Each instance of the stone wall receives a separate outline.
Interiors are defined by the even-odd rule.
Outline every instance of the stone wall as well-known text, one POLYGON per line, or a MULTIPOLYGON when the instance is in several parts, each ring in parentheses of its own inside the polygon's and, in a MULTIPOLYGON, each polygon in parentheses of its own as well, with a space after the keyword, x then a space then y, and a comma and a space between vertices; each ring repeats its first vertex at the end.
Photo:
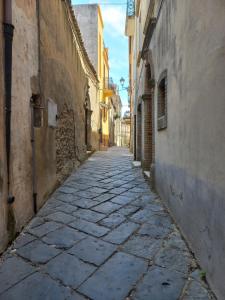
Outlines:
POLYGON ((77 159, 76 146, 75 126, 74 111, 65 104, 62 110, 58 115, 58 122, 56 130, 56 172, 58 181, 61 182, 67 177, 69 173, 71 173, 73 169, 79 165, 79 163, 77 159))
MULTIPOLYGON (((137 110, 140 97, 145 93, 144 85, 145 81, 144 66, 150 62, 152 77, 155 81, 153 108, 154 115, 152 152, 153 157, 156 187, 160 195, 171 211, 197 257, 219 299, 225 299, 225 291, 223 270, 225 266, 225 262, 222 258, 225 246, 224 226, 225 162, 224 158, 225 148, 224 130, 225 96, 225 74, 224 70, 225 52, 224 44, 225 38, 224 28, 225 24, 225 5, 223 1, 217 0, 182 1, 178 0, 150 1, 150 5, 155 3, 154 16, 157 21, 149 47, 149 51, 144 51, 144 59, 138 60, 143 46, 143 40, 148 37, 142 35, 147 25, 145 16, 149 6, 149 1, 142 1, 140 5, 140 12, 139 17, 135 19, 135 32, 133 38, 134 49, 131 61, 133 68, 134 100, 134 114, 136 114, 136 158, 141 160, 140 123, 141 113, 137 110), (167 70, 167 128, 159 131, 157 121, 158 85, 161 74, 167 70)), ((142 125, 145 120, 142 116, 142 125)), ((144 150, 142 146, 142 155, 144 150)))
MULTIPOLYGON (((155 140, 156 144, 155 155, 156 186, 158 191, 167 204, 195 253, 202 267, 206 272, 206 276, 219 299, 225 299, 224 271, 225 267, 224 253, 225 245, 225 226, 224 219, 225 203, 224 199, 225 191, 225 162, 224 157, 225 149, 224 120, 225 110, 225 74, 224 70, 225 52, 224 42, 225 38, 225 1, 216 0, 182 1, 178 0, 174 1, 165 0, 150 45, 153 59, 156 81, 158 82, 161 73, 166 69, 168 82, 167 87, 168 118, 167 129, 156 132, 155 140)), ((157 87, 155 93, 155 120, 157 120, 157 87)))
MULTIPOLYGON (((7 212, 6 197, 7 199, 6 192, 7 175, 6 168, 5 145, 5 135, 4 116, 5 112, 4 107, 4 77, 1 75, 0 78, 0 251, 1 253, 7 243, 7 233, 6 229, 7 223, 7 212)), ((3 74, 4 74, 4 64, 3 57, 4 47, 3 26, 0 26, 0 74, 3 74)), ((1 0, 0 5, 0 22, 2 25, 3 19, 3 4, 1 0)))
MULTIPOLYGON (((37 208, 40 208, 57 185, 65 179, 71 172, 76 167, 86 158, 85 133, 85 111, 84 106, 88 85, 77 47, 74 41, 71 29, 71 12, 68 5, 68 1, 54 0, 49 1, 23 0, 15 0, 12 7, 13 13, 14 37, 13 41, 12 94, 11 145, 11 191, 16 201, 11 205, 7 204, 6 186, 7 180, 6 171, 4 119, 4 101, 3 76, 0 76, 0 252, 3 251, 8 241, 14 237, 31 218, 34 213, 33 195, 35 186, 33 178, 37 180, 37 208), (34 147, 32 152, 32 113, 31 98, 37 101, 35 110, 34 147), (36 173, 34 166, 34 160, 36 164, 36 173)), ((3 74, 3 43, 0 42, 0 73, 3 74)), ((0 21, 2 25, 2 1, 0 7, 0 21)), ((3 41, 1 25, 0 30, 0 41, 3 41)))
POLYGON ((11 127, 11 183, 12 193, 15 197, 15 201, 11 207, 12 209, 9 222, 13 224, 15 222, 14 226, 11 226, 10 233, 12 237, 14 233, 19 232, 23 226, 31 217, 33 213, 32 165, 31 125, 31 112, 30 99, 33 93, 37 93, 36 89, 33 83, 38 74, 38 44, 37 33, 36 0, 25 1, 27 0, 16 0, 12 2, 14 33, 13 41, 12 74, 12 104, 11 127))
POLYGON ((41 93, 42 101, 42 105, 46 107, 49 98, 57 105, 57 113, 58 119, 56 128, 49 126, 47 112, 45 108, 44 113, 44 118, 43 127, 36 128, 37 152, 36 159, 38 163, 37 168, 38 185, 39 199, 38 205, 41 206, 45 198, 54 188, 58 183, 71 173, 72 169, 80 164, 86 157, 85 134, 85 110, 84 106, 85 102, 87 87, 87 81, 76 46, 73 41, 73 37, 70 24, 68 20, 70 12, 66 1, 56 0, 50 1, 40 1, 40 46, 41 93))

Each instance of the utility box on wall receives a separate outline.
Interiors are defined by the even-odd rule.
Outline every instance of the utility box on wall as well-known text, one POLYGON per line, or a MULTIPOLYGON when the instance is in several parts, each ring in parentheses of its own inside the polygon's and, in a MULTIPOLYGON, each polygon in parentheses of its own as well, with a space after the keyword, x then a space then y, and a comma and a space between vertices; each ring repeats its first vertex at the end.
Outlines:
POLYGON ((48 99, 48 126, 54 128, 57 126, 57 113, 58 113, 57 109, 57 105, 52 99, 48 99))

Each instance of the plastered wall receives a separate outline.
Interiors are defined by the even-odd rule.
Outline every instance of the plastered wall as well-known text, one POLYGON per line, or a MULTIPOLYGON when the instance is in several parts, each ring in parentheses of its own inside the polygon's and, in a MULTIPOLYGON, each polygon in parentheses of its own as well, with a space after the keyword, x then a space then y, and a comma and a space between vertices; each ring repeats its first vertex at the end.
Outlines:
MULTIPOLYGON (((225 162, 224 157, 225 149, 224 120, 225 108, 225 74, 224 70, 225 52, 225 3, 219 0, 180 1, 180 0, 173 1, 165 0, 150 46, 152 51, 156 82, 163 70, 168 70, 168 126, 166 130, 156 131, 155 139, 156 145, 156 188, 167 204, 190 244, 207 275, 208 280, 220 299, 225 299, 224 271, 225 265, 224 255, 225 243, 225 225, 224 221, 225 201, 225 162)), ((157 114, 157 87, 155 93, 155 110, 157 114)))

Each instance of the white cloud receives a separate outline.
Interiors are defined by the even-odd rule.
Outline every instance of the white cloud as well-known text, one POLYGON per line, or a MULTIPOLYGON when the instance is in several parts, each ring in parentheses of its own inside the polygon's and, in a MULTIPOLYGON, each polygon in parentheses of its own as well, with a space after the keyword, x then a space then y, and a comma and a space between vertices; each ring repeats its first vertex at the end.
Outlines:
POLYGON ((103 17, 103 22, 104 20, 105 28, 108 30, 106 31, 110 33, 113 35, 118 35, 124 36, 125 26, 125 11, 124 9, 120 7, 110 6, 102 6, 101 9, 103 17))

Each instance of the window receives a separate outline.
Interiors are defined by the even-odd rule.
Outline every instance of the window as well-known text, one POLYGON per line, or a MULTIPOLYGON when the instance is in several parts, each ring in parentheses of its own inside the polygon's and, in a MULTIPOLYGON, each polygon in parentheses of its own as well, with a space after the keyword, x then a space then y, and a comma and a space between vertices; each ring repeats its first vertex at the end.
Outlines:
POLYGON ((106 122, 107 120, 107 110, 104 106, 103 111, 103 121, 106 122))
POLYGON ((167 128, 167 73, 165 70, 161 75, 159 80, 158 89, 158 130, 162 130, 167 128))

